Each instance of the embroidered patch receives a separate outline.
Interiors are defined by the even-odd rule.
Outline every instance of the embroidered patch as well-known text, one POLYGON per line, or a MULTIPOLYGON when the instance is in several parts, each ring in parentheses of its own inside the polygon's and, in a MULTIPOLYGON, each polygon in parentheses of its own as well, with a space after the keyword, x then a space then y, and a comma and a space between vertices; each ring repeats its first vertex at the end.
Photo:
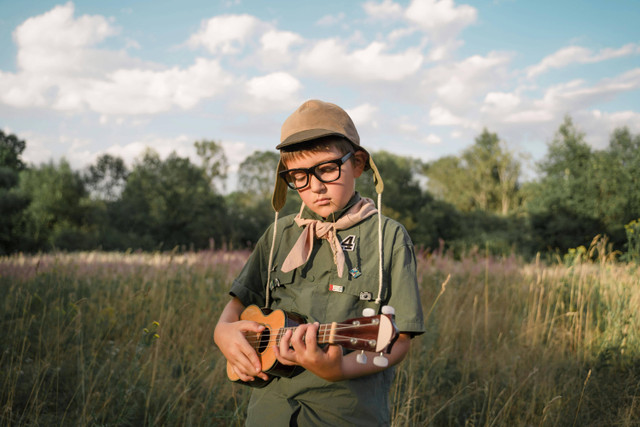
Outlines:
POLYGON ((355 235, 349 235, 341 241, 341 246, 343 250, 344 251, 352 251, 355 249, 356 237, 355 235))
POLYGON ((349 270, 349 273, 354 279, 360 277, 362 273, 356 268, 351 268, 353 269, 349 270))
POLYGON ((343 286, 330 284, 329 286, 329 290, 333 292, 342 292, 344 291, 344 287, 343 286))

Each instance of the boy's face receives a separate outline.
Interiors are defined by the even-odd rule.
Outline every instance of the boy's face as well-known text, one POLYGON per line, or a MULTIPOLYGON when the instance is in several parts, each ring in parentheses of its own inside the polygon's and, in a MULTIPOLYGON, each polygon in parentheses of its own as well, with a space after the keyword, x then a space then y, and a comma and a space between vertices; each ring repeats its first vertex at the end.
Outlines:
MULTIPOLYGON (((304 204, 315 213, 326 219, 332 213, 345 207, 355 192, 355 179, 362 174, 366 158, 366 154, 358 150, 354 155, 354 161, 348 160, 341 166, 340 178, 335 181, 326 183, 321 181, 314 175, 310 173, 308 184, 302 188, 297 190, 304 204)), ((340 159, 344 156, 335 147, 329 151, 319 152, 310 152, 304 156, 289 160, 286 165, 287 169, 310 168, 324 162, 340 159)))

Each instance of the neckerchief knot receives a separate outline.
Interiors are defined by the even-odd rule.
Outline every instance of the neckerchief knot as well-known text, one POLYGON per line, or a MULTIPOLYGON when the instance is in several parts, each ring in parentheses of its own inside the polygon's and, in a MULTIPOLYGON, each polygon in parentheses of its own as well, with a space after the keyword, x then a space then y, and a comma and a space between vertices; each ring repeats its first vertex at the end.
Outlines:
POLYGON ((334 222, 328 222, 310 219, 305 219, 301 217, 302 209, 294 219, 298 226, 304 228, 301 234, 284 261, 281 270, 286 273, 306 263, 310 258, 313 246, 314 239, 326 239, 329 243, 333 256, 334 262, 337 268, 338 276, 342 278, 345 257, 339 240, 337 236, 337 230, 347 229, 367 218, 377 212, 374 201, 368 198, 361 198, 358 202, 353 205, 344 215, 334 222))

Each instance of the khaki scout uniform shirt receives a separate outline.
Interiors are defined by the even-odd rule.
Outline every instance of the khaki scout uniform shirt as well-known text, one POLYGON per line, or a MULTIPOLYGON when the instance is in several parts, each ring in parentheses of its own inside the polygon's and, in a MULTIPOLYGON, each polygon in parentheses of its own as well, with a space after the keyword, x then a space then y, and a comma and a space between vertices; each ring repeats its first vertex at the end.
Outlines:
MULTIPOLYGON (((285 274, 279 268, 303 230, 294 222, 294 214, 279 220, 271 279, 271 308, 294 312, 304 316, 307 322, 329 323, 362 316, 363 308, 370 307, 378 310, 383 304, 395 307, 395 322, 400 332, 415 334, 424 332, 422 311, 417 283, 415 254, 411 240, 403 226, 391 219, 382 216, 383 252, 383 281, 382 304, 376 305, 379 283, 378 216, 374 215, 348 229, 336 231, 346 256, 343 278, 338 277, 329 243, 323 239, 316 239, 309 262, 285 274)), ((347 381, 328 382, 307 371, 291 378, 276 378, 266 387, 253 390, 247 414, 247 424, 276 426, 297 425, 388 425, 390 421, 388 396, 395 369, 391 368, 378 373, 347 381)), ((240 274, 233 284, 230 293, 239 298, 245 306, 253 304, 263 307, 273 224, 261 238, 240 274)), ((336 213, 336 219, 359 200, 357 192, 344 209, 336 213)), ((302 217, 323 220, 305 207, 302 217)))

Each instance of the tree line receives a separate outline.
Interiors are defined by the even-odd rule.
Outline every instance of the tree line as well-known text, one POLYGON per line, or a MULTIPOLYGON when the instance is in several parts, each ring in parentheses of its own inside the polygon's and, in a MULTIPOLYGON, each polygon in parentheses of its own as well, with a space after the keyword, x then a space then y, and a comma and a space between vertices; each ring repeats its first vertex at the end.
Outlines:
MULTIPOLYGON (((526 182, 522 177, 524 156, 509 149, 497 134, 485 129, 465 151, 429 162, 384 151, 373 152, 373 156, 384 180, 383 213, 403 223, 418 247, 432 249, 444 247, 457 252, 478 246, 496 253, 517 253, 527 256, 540 252, 560 253, 589 244, 596 235, 606 236, 613 250, 628 258, 639 257, 640 237, 640 135, 633 135, 627 127, 614 130, 606 148, 598 150, 588 144, 585 136, 567 116, 549 143, 545 157, 536 164, 537 178, 526 182)), ((84 170, 73 170, 65 159, 29 166, 21 159, 27 143, 16 136, 0 131, 0 254, 57 250, 197 250, 209 248, 245 248, 253 245, 273 219, 270 198, 279 154, 274 151, 258 151, 251 154, 239 165, 238 190, 224 194, 228 171, 228 161, 221 144, 211 140, 195 141, 198 163, 173 153, 163 160, 151 147, 129 168, 120 157, 104 154, 84 170)), ((365 178, 359 180, 357 188, 364 196, 375 197, 373 183, 365 178)), ((300 199, 291 191, 283 213, 294 213, 299 209, 300 199)))

